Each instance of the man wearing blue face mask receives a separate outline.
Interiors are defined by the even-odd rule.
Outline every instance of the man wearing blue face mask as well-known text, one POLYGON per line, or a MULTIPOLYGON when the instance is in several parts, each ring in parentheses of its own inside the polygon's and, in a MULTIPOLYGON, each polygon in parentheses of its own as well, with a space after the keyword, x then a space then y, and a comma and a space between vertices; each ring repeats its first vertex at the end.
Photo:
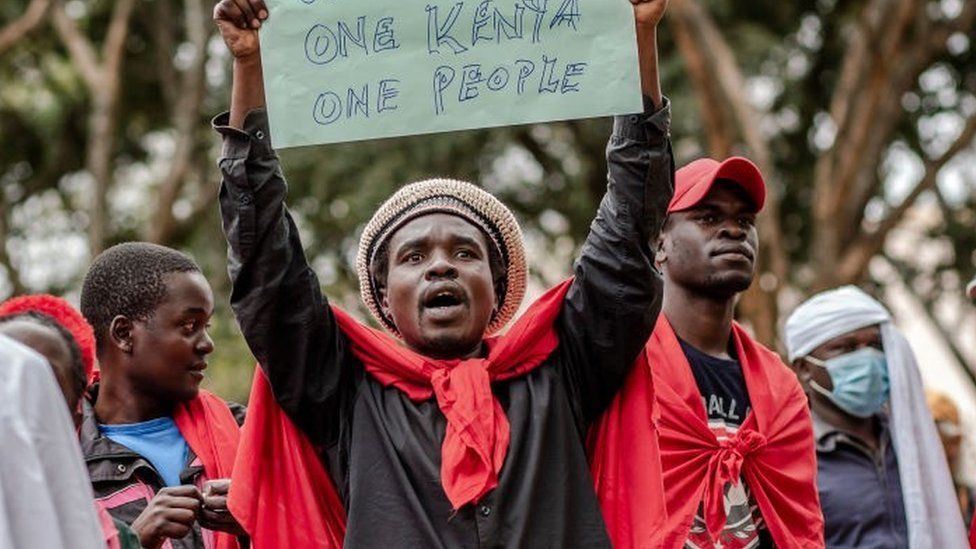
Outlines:
POLYGON ((939 439, 927 407, 915 356, 905 339, 893 325, 888 311, 877 301, 851 285, 818 294, 799 306, 789 317, 784 328, 790 361, 810 401, 815 433, 818 464, 818 486, 825 523, 826 547, 839 548, 967 548, 965 529, 959 516, 951 479, 939 439))

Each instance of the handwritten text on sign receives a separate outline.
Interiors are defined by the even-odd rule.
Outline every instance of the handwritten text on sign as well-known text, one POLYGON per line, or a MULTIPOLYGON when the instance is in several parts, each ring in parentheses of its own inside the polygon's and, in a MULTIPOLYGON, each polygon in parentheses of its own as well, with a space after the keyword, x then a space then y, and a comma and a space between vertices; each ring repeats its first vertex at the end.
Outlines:
POLYGON ((635 112, 641 110, 636 43, 632 8, 628 0, 341 0, 273 0, 269 2, 271 16, 260 32, 269 112, 275 146, 285 147, 635 112))

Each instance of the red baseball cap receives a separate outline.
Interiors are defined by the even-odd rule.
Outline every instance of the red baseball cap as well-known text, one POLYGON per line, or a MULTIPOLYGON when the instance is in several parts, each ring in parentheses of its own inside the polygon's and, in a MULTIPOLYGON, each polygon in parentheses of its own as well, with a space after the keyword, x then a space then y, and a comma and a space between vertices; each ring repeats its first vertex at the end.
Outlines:
POLYGON ((763 176, 757 166, 744 157, 730 157, 721 162, 708 158, 697 159, 676 171, 675 178, 675 189, 673 197, 668 207, 668 213, 690 209, 700 202, 707 194, 717 180, 727 180, 737 184, 747 193, 756 207, 756 212, 762 211, 766 192, 763 176))

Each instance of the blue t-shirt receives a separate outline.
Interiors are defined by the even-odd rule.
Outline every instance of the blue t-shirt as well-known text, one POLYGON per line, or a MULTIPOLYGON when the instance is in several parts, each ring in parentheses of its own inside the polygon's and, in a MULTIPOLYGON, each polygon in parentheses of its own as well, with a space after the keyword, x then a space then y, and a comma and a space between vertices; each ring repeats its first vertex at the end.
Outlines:
POLYGON ((104 436, 134 451, 149 461, 160 475, 167 487, 180 485, 180 474, 184 468, 188 450, 188 445, 171 417, 162 417, 148 421, 130 424, 99 424, 99 429, 104 436))

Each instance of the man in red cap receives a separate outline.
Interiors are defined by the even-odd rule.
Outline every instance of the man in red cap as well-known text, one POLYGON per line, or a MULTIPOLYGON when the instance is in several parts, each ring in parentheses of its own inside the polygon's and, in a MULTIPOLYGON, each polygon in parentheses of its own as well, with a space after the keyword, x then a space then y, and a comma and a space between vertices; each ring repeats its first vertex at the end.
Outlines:
POLYGON ((625 386, 590 436, 590 453, 595 482, 615 545, 623 547, 823 547, 823 523, 815 483, 816 466, 812 425, 804 394, 795 377, 776 354, 754 341, 733 319, 735 300, 753 281, 758 242, 755 220, 765 201, 765 185, 759 169, 747 159, 735 157, 724 160, 699 159, 677 171, 675 191, 664 227, 656 243, 655 264, 665 278, 663 312, 646 347, 625 386), (652 525, 642 518, 642 509, 666 506, 665 518, 652 525), (660 452, 662 476, 641 472, 657 461, 650 452, 660 452), (634 452, 636 443, 644 452, 634 452))

